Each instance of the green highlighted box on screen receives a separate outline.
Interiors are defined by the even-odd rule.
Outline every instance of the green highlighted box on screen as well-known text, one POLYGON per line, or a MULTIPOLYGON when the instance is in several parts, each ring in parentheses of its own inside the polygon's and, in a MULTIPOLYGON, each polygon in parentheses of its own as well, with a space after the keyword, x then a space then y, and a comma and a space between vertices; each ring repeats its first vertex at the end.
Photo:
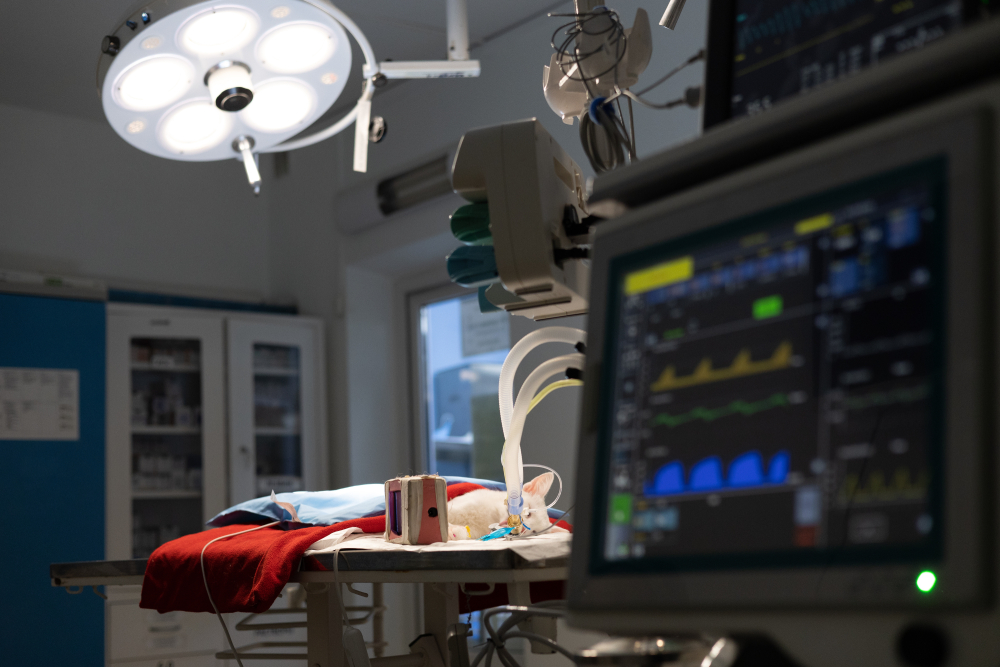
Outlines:
POLYGON ((632 498, 631 494, 613 494, 611 501, 611 523, 619 525, 628 524, 631 522, 632 498))
POLYGON ((781 295, 772 295, 758 299, 753 302, 753 315, 754 319, 759 320, 775 317, 781 315, 783 311, 783 300, 781 295))

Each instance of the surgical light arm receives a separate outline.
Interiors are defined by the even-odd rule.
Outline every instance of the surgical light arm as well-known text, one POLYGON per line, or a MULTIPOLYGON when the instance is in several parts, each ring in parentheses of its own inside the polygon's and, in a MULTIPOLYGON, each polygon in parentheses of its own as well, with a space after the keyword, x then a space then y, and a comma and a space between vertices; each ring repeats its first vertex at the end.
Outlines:
POLYGON ((678 21, 686 0, 669 0, 668 4, 659 24, 671 30, 675 28, 678 21))

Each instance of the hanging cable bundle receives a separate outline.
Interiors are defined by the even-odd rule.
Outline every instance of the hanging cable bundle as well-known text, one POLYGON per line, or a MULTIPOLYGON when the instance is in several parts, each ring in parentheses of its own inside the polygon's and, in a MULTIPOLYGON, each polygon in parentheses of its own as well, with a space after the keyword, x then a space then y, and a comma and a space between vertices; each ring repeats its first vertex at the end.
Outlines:
POLYGON ((617 77, 616 69, 626 56, 628 41, 625 30, 616 11, 606 9, 580 14, 551 14, 550 16, 572 16, 575 20, 557 28, 550 42, 556 53, 556 62, 566 79, 583 83, 592 99, 601 93, 595 89, 601 78, 610 75, 613 82, 617 77), (564 37, 557 45, 561 31, 564 37))
POLYGON ((592 101, 589 112, 581 117, 580 128, 581 143, 591 165, 597 173, 609 171, 625 164, 626 154, 630 160, 636 159, 633 141, 621 118, 615 112, 613 106, 602 97, 592 101))
POLYGON ((627 159, 635 159, 634 141, 620 116, 611 104, 605 104, 605 99, 622 85, 626 86, 630 83, 626 57, 628 52, 628 32, 623 26, 617 12, 602 7, 594 11, 572 16, 574 21, 560 26, 553 34, 551 44, 556 53, 553 62, 561 72, 560 87, 571 81, 582 86, 586 93, 587 103, 581 116, 580 135, 584 150, 594 170, 599 173, 624 165, 627 159))
POLYGON ((704 58, 704 50, 698 52, 653 83, 636 92, 631 91, 649 63, 652 53, 652 44, 647 13, 639 7, 633 27, 625 29, 617 12, 601 6, 579 14, 549 14, 560 17, 572 17, 573 21, 561 25, 553 34, 550 42, 554 51, 549 64, 543 71, 543 92, 551 108, 568 124, 579 117, 581 143, 595 172, 603 173, 637 160, 636 142, 632 101, 652 109, 667 109, 685 105, 694 108, 701 104, 701 88, 689 87, 680 98, 663 103, 650 102, 641 96, 670 79, 680 71, 704 58), (626 125, 622 97, 627 103, 628 122, 626 125))

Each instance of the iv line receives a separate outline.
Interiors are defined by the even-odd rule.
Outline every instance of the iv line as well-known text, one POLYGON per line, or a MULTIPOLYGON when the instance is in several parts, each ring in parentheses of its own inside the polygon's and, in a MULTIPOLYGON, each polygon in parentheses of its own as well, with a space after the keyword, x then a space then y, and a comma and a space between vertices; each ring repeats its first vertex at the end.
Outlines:
POLYGON ((234 533, 221 536, 214 539, 205 544, 200 555, 200 562, 206 594, 213 609, 223 628, 227 640, 239 667, 244 667, 236 648, 232 640, 226 624, 219 611, 211 595, 207 579, 204 561, 204 554, 207 548, 216 541, 240 535, 273 526, 281 522, 276 521, 270 523, 234 533))

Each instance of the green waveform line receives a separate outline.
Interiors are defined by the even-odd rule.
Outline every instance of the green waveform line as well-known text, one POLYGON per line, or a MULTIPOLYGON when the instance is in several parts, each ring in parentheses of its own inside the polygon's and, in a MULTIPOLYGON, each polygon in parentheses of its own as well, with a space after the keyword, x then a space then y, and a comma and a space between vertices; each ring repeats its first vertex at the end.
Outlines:
POLYGON ((709 423, 721 418, 736 415, 751 416, 769 410, 790 405, 788 394, 779 393, 758 401, 748 402, 740 399, 718 408, 696 407, 686 413, 675 415, 667 413, 661 413, 652 418, 652 426, 664 425, 673 428, 699 419, 709 423))
POLYGON ((857 410, 903 403, 910 403, 922 400, 929 396, 929 387, 925 383, 909 388, 900 388, 885 392, 875 392, 858 396, 848 397, 843 400, 843 408, 850 410, 857 410))

